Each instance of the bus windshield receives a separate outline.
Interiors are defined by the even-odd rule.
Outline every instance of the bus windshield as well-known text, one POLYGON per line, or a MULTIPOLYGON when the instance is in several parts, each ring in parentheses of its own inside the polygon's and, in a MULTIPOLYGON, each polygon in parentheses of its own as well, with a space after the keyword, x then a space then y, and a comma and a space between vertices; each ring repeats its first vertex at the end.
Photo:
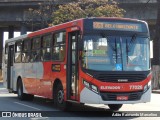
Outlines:
POLYGON ((83 68, 92 70, 103 71, 145 71, 149 70, 149 39, 146 37, 133 36, 129 37, 115 36, 107 36, 103 37, 100 35, 85 35, 84 38, 82 57, 82 64, 83 68))

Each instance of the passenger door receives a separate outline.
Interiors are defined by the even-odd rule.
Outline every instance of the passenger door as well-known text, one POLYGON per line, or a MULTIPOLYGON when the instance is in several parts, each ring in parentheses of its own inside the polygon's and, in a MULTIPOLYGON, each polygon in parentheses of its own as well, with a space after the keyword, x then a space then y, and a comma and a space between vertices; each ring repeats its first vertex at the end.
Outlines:
POLYGON ((67 99, 70 100, 78 100, 78 43, 77 45, 78 41, 79 31, 73 31, 75 32, 70 32, 68 35, 69 40, 68 41, 68 53, 67 57, 68 55, 67 64, 67 99))
POLYGON ((8 53, 8 57, 7 70, 7 89, 13 89, 13 76, 12 78, 13 74, 13 68, 14 54, 14 45, 9 45, 8 48, 9 46, 8 53))

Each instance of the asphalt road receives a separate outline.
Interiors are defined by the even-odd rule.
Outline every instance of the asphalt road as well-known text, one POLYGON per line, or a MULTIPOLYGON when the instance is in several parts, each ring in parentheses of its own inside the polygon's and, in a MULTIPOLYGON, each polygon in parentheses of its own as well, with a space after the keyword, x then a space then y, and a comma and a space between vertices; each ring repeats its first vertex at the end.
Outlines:
MULTIPOLYGON (((116 115, 111 111, 110 111, 108 107, 104 105, 84 105, 86 106, 74 104, 70 109, 75 111, 65 112, 63 112, 58 109, 54 107, 54 105, 51 100, 45 99, 46 98, 35 97, 33 101, 19 101, 16 94, 8 93, 8 92, 3 86, 1 82, 0 84, 0 111, 3 112, 11 112, 12 116, 16 117, 14 118, 4 118, 0 117, 0 120, 2 119, 3 120, 13 119, 17 120, 18 119, 23 119, 15 116, 19 114, 13 114, 13 112, 21 113, 18 115, 24 115, 23 117, 27 114, 28 116, 28 112, 35 113, 40 113, 39 115, 37 118, 22 118, 28 120, 28 119, 35 120, 39 119, 42 120, 50 120, 54 119, 55 120, 57 119, 62 120, 66 119, 71 120, 97 120, 104 120, 108 119, 115 120, 113 119, 126 120, 130 119, 137 120, 151 120, 149 119, 159 120, 160 118, 156 117, 140 117, 136 116, 132 117, 107 117, 107 115, 116 115), (50 117, 48 116, 53 115, 55 117, 50 117), (45 114, 50 113, 47 117, 47 115, 45 114), (46 116, 43 117, 44 113, 46 116), (41 116, 42 113, 42 118, 40 117, 39 116, 41 116), (47 112, 42 112, 42 111, 46 111, 47 112), (93 117, 90 116, 94 115, 93 116, 93 117)), ((151 113, 153 112, 151 111, 159 111, 158 113, 160 114, 160 94, 152 94, 152 99, 150 103, 146 103, 130 105, 124 105, 120 110, 120 116, 122 113, 126 113, 126 111, 136 111, 132 113, 134 114, 138 113, 146 113, 143 111, 150 111, 146 114, 151 113)))

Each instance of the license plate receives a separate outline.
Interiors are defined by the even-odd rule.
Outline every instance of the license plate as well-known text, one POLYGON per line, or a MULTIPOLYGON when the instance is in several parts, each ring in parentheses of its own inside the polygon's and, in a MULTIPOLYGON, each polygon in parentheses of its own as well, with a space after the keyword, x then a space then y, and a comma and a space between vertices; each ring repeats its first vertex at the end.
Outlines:
POLYGON ((117 100, 121 101, 126 100, 128 100, 128 96, 117 96, 117 100))

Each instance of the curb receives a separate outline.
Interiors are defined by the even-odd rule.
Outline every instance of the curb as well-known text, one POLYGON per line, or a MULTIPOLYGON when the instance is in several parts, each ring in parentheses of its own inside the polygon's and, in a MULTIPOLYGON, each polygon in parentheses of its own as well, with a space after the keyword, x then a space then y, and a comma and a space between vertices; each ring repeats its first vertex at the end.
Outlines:
POLYGON ((152 93, 156 93, 160 94, 160 90, 152 90, 152 93))

